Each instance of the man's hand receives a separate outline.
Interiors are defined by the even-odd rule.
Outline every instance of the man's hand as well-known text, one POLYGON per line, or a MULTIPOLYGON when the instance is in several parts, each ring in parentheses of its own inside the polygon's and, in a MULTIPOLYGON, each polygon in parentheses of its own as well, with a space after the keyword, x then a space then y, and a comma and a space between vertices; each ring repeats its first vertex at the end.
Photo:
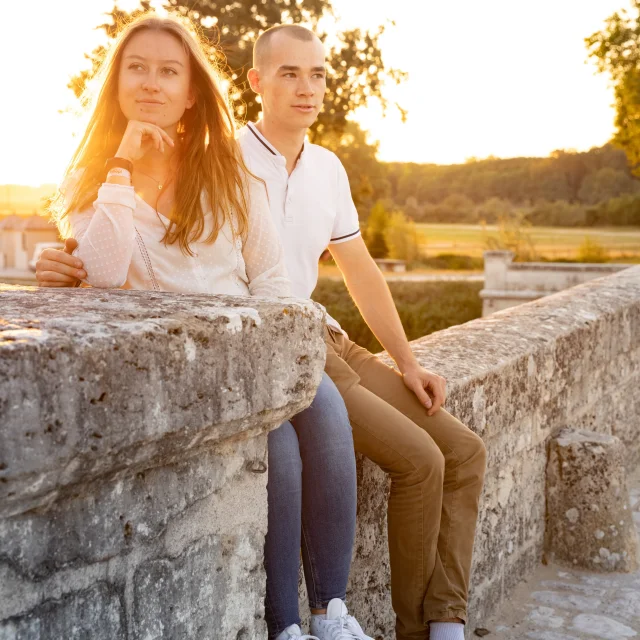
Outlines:
POLYGON ((87 275, 83 268, 83 262, 78 258, 71 255, 78 245, 77 240, 70 238, 65 241, 64 250, 50 249, 45 249, 41 254, 36 264, 36 276, 39 286, 46 287, 71 287, 78 286, 80 280, 86 279, 87 275))
POLYGON ((403 372, 403 379, 406 386, 415 393, 420 402, 428 409, 427 415, 432 416, 439 410, 446 400, 446 380, 442 377, 423 368, 416 364, 415 366, 403 372))

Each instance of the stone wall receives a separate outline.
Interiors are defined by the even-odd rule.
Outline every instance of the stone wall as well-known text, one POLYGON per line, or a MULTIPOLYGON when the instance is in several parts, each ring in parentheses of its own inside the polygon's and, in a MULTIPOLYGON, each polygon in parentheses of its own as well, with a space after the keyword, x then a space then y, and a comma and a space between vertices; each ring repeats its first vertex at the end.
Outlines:
POLYGON ((513 262, 514 253, 510 251, 486 251, 484 255, 485 277, 484 288, 480 293, 483 303, 483 316, 521 304, 602 277, 613 274, 629 266, 622 264, 606 264, 526 262, 522 263, 513 262))
POLYGON ((312 303, 85 289, 57 291, 0 287, 0 628, 1 640, 122 639, 249 639, 265 637, 263 547, 266 528, 266 474, 253 472, 265 461, 267 432, 311 403, 323 369, 323 313, 312 303))
MULTIPOLYGON (((449 396, 446 407, 482 437, 488 449, 488 466, 481 506, 472 577, 470 631, 476 626, 539 564, 543 556, 546 512, 545 479, 548 441, 564 427, 580 428, 618 436, 626 446, 627 464, 632 468, 640 462, 640 266, 489 316, 427 336, 412 343, 421 364, 448 378, 449 396)), ((388 597, 389 571, 385 539, 386 524, 384 506, 388 488, 386 477, 368 461, 360 461, 358 534, 349 595, 350 604, 369 633, 376 629, 380 637, 392 639, 393 619, 388 597)))
MULTIPOLYGON (((246 468, 264 459, 267 431, 310 403, 322 369, 322 317, 312 303, 124 292, 7 290, 0 294, 0 639, 63 638, 264 638, 262 545, 266 524, 266 477, 246 468)), ((566 427, 616 435, 625 445, 628 466, 640 463, 640 267, 633 268, 418 340, 413 346, 421 362, 449 379, 448 409, 484 438, 489 458, 476 544, 471 596, 471 630, 532 571, 542 558, 545 532, 545 471, 549 439, 566 427)), ((393 638, 386 536, 387 479, 373 464, 359 458, 358 532, 349 593, 349 605, 371 635, 393 638)))

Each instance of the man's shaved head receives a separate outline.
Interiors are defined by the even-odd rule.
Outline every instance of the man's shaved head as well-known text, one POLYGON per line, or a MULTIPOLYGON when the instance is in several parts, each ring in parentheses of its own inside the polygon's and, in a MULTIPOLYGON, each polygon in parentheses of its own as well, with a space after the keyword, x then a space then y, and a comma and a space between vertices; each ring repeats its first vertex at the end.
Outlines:
POLYGON ((253 51, 253 68, 259 69, 266 64, 269 56, 269 52, 271 41, 274 35, 279 32, 292 38, 302 41, 308 42, 318 38, 313 32, 306 28, 299 25, 277 25, 263 32, 256 40, 253 51))

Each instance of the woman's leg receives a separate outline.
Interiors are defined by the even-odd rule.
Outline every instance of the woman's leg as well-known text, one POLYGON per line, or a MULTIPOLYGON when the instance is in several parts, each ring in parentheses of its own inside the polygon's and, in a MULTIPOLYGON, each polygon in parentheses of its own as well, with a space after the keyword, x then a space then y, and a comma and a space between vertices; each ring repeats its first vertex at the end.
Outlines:
POLYGON ((265 567, 267 576, 265 610, 265 615, 270 639, 276 638, 283 630, 293 624, 300 624, 298 604, 298 578, 300 558, 301 533, 302 485, 301 477, 302 467, 297 434, 290 422, 285 422, 277 429, 268 434, 268 529, 265 541, 265 567))
POLYGON ((355 534, 357 492, 355 458, 351 428, 345 406, 339 391, 329 377, 325 373, 312 405, 291 419, 298 437, 302 467, 302 552, 309 603, 312 610, 323 610, 333 598, 345 599, 355 534))

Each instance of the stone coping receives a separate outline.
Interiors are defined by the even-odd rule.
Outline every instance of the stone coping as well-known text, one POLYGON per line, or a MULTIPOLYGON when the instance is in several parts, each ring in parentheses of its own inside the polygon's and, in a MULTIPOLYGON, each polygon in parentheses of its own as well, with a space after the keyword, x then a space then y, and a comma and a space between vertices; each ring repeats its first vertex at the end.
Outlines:
POLYGON ((311 301, 87 289, 54 290, 0 285, 0 508, 0 516, 48 505, 65 488, 123 468, 144 468, 182 458, 204 446, 269 430, 310 404, 320 380, 324 363, 323 310, 311 301))
POLYGON ((507 290, 487 289, 483 289, 479 292, 479 296, 483 299, 487 298, 492 300, 497 299, 520 299, 526 301, 534 300, 546 295, 548 292, 541 290, 526 289, 524 290, 507 290))
MULTIPOLYGON (((627 334, 618 336, 613 348, 617 351, 627 349, 640 333, 640 265, 630 267, 613 274, 541 298, 527 304, 496 312, 489 316, 443 330, 411 342, 414 352, 422 365, 438 372, 447 378, 451 390, 478 380, 484 376, 497 372, 516 360, 534 353, 546 344, 551 346, 560 339, 602 320, 634 309, 634 314, 630 319, 634 326, 627 334)), ((389 356, 385 353, 381 357, 391 364, 389 356)))
POLYGON ((549 263, 545 262, 525 262, 521 263, 515 262, 511 262, 508 267, 510 271, 542 271, 565 272, 581 272, 614 273, 630 267, 631 265, 620 263, 569 263, 553 262, 549 263))

